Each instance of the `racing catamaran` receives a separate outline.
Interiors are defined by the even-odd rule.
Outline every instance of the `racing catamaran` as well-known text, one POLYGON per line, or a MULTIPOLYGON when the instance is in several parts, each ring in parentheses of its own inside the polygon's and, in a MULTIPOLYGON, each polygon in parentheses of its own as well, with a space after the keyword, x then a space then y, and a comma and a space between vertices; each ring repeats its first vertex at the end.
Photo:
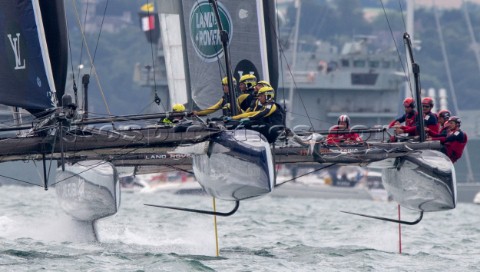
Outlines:
MULTIPOLYGON (((307 140, 296 143, 287 129, 282 138, 287 144, 270 145, 258 131, 242 129, 227 130, 222 122, 199 122, 182 130, 160 124, 159 119, 190 117, 189 112, 174 112, 92 118, 78 112, 75 100, 65 91, 68 57, 68 39, 63 1, 16 0, 12 2, 5 1, 0 4, 0 34, 7 42, 0 44, 0 51, 7 59, 0 64, 0 104, 24 108, 36 118, 30 123, 0 128, 0 132, 21 131, 17 136, 2 138, 0 142, 0 161, 34 160, 43 162, 44 178, 43 187, 55 186, 61 207, 80 224, 93 227, 96 220, 116 213, 120 205, 120 191, 116 167, 130 166, 147 171, 157 171, 159 167, 177 169, 193 169, 196 178, 208 194, 216 198, 235 202, 234 210, 225 213, 170 207, 182 210, 227 216, 236 212, 240 201, 266 195, 275 188, 275 163, 319 163, 326 167, 333 164, 360 164, 382 169, 384 186, 400 205, 423 213, 456 208, 456 188, 454 167, 447 157, 435 150, 441 146, 437 143, 416 142, 394 143, 368 142, 353 146, 329 146, 311 134, 307 140), (56 161, 60 164, 55 182, 47 179, 49 161, 56 161), (138 128, 119 129, 114 124, 127 121, 140 123, 138 128), (144 125, 145 120, 153 120, 153 124, 144 125), (108 124, 100 128, 97 124, 108 124)), ((277 40, 275 32, 275 4, 267 0, 220 1, 212 0, 184 0, 164 9, 163 23, 181 25, 182 50, 175 52, 183 55, 185 84, 181 89, 188 90, 189 103, 202 107, 207 106, 211 97, 218 97, 218 83, 223 76, 239 78, 243 74, 250 73, 277 85, 277 40)), ((235 93, 231 93, 231 105, 235 104, 235 93)), ((234 92, 233 80, 229 80, 230 90, 234 92)), ((178 86, 179 82, 172 79, 173 85, 178 86)), ((88 79, 83 82, 88 89, 88 79)), ((170 70, 171 75, 180 71, 170 70)))

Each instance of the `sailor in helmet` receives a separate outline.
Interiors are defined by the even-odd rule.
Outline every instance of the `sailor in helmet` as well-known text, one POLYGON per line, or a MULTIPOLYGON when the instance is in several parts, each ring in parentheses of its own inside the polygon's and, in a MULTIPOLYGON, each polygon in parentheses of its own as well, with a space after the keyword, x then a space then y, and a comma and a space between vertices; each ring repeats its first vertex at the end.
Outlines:
POLYGON ((269 82, 268 82, 264 80, 257 82, 257 83, 254 88, 254 98, 252 102, 246 112, 254 111, 260 108, 261 106, 261 104, 258 99, 258 92, 261 88, 266 87, 272 87, 269 82))
POLYGON ((447 122, 448 132, 447 136, 433 137, 432 140, 439 140, 443 145, 442 152, 444 152, 451 160, 454 163, 461 158, 464 149, 468 141, 466 133, 460 129, 461 123, 461 119, 456 116, 450 116, 447 122))
POLYGON ((258 106, 255 111, 247 112, 231 117, 227 117, 225 121, 234 120, 240 120, 240 122, 246 124, 249 129, 257 130, 267 138, 268 142, 273 143, 281 132, 284 130, 285 116, 285 112, 281 106, 274 101, 275 93, 273 87, 262 87, 258 92, 258 106))
POLYGON ((332 127, 327 137, 327 144, 350 143, 358 143, 363 141, 360 136, 356 133, 350 131, 350 119, 348 115, 344 114, 339 116, 337 121, 337 125, 332 127))
MULTIPOLYGON (((193 115, 202 116, 208 115, 222 109, 222 115, 225 116, 229 116, 231 115, 230 108, 230 98, 228 82, 228 77, 225 77, 222 79, 223 95, 217 103, 211 106, 206 109, 192 112, 193 115)), ((237 83, 235 78, 231 77, 233 78, 233 86, 236 86, 237 83)))
POLYGON ((254 89, 257 83, 257 78, 252 74, 245 74, 240 78, 239 83, 239 88, 242 93, 240 95, 237 99, 237 105, 239 112, 246 112, 254 100, 255 98, 254 93, 254 89))
POLYGON ((434 103, 432 98, 430 97, 426 97, 422 99, 422 104, 423 118, 425 126, 425 130, 429 136, 437 135, 439 132, 439 126, 437 117, 431 110, 433 107, 434 103))
MULTIPOLYGON (((407 97, 403 102, 405 113, 400 117, 394 120, 389 124, 389 128, 395 127, 395 134, 408 133, 408 136, 416 136, 416 125, 417 113, 415 110, 415 100, 411 97, 407 97)), ((390 139, 393 141, 396 139, 390 139)))
MULTIPOLYGON (((184 116, 180 116, 176 117, 167 117, 162 120, 162 123, 166 125, 172 126, 175 124, 179 123, 184 120, 184 116)), ((174 113, 178 113, 185 112, 186 110, 185 106, 182 104, 174 104, 172 107, 172 112, 174 113)))
POLYGON ((439 133, 435 133, 431 131, 429 132, 429 136, 432 137, 443 137, 447 136, 449 128, 448 123, 447 125, 448 120, 451 116, 451 112, 448 110, 444 109, 440 111, 439 111, 437 115, 438 115, 438 121, 439 129, 439 133))

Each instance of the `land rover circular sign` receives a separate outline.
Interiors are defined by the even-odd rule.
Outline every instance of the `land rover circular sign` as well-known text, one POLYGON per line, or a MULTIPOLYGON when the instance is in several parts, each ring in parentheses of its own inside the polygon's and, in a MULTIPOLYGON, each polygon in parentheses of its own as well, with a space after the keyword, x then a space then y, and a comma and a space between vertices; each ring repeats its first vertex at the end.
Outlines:
MULTIPOLYGON (((200 58, 207 62, 212 62, 217 60, 223 53, 223 48, 215 14, 208 1, 198 1, 192 8, 190 15, 190 34, 194 48, 200 58)), ((226 30, 229 34, 229 45, 232 38, 232 21, 230 16, 222 4, 218 3, 220 18, 224 30, 226 30)))

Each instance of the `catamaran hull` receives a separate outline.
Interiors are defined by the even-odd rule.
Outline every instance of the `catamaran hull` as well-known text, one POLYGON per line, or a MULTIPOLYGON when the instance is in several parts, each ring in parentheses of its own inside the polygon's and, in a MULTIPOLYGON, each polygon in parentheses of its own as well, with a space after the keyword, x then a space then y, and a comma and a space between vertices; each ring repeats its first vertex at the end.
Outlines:
POLYGON ((442 152, 431 150, 419 150, 417 152, 394 159, 389 159, 370 164, 369 167, 382 169, 382 181, 386 190, 392 197, 397 202, 403 207, 414 210, 428 212, 432 212, 453 209, 456 207, 457 198, 455 169, 452 162, 442 152))
POLYGON ((81 221, 94 221, 98 219, 113 215, 118 211, 120 204, 120 191, 117 171, 113 165, 104 161, 83 161, 74 165, 69 164, 65 165, 65 171, 58 167, 56 182, 58 182, 55 187, 58 200, 61 207, 66 213, 76 220, 81 221))
POLYGON ((255 131, 245 130, 238 130, 234 131, 226 131, 221 133, 210 141, 206 147, 204 152, 200 154, 193 154, 193 170, 196 178, 208 195, 219 199, 234 201, 248 199, 261 196, 272 192, 274 185, 274 165, 270 146, 265 138, 259 133, 255 131))

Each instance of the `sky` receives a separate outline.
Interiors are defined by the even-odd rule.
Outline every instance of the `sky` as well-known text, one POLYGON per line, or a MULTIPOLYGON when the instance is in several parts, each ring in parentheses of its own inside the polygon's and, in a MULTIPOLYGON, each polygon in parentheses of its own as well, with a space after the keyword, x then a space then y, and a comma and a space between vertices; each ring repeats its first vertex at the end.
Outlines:
MULTIPOLYGON (((434 4, 435 4, 442 8, 460 8, 463 2, 470 2, 478 4, 480 4, 480 0, 412 0, 419 6, 430 7, 434 4)), ((291 2, 295 0, 277 0, 277 3, 287 2, 291 2)), ((397 1, 395 0, 383 0, 386 1, 397 1)))
POLYGON ((435 4, 440 7, 445 8, 460 8, 463 2, 470 2, 480 4, 480 0, 415 0, 416 5, 423 6, 431 6, 435 4))

